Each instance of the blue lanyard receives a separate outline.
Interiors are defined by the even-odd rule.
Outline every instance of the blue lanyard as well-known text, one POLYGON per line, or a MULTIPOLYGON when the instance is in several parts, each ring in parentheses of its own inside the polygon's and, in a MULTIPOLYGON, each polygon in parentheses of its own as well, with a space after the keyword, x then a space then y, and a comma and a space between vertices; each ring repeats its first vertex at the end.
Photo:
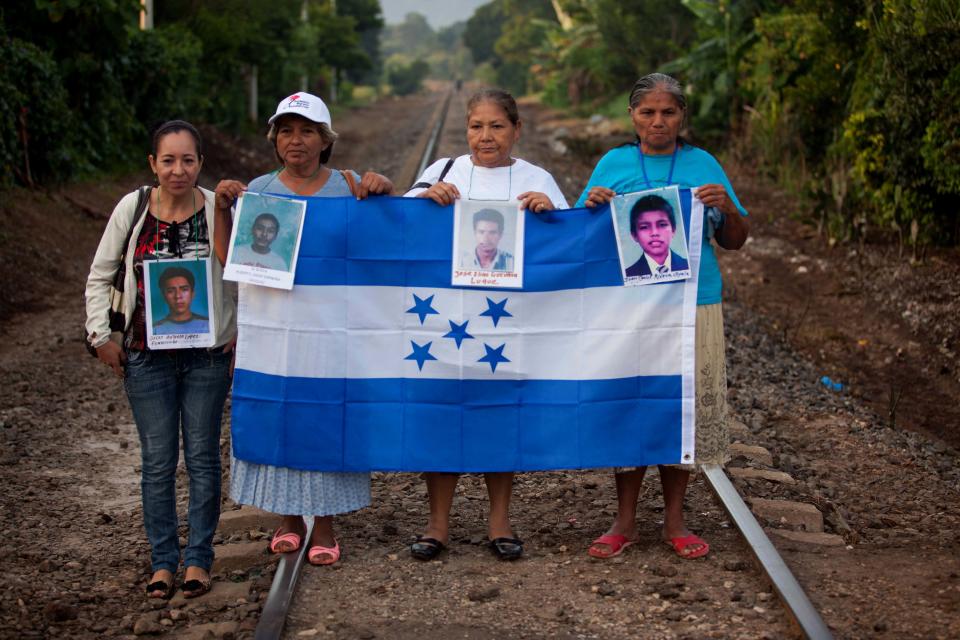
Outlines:
MULTIPOLYGON (((644 180, 648 189, 652 189, 653 186, 649 179, 645 166, 644 155, 642 151, 641 145, 638 141, 637 145, 640 162, 640 166, 642 171, 644 180)), ((679 143, 675 143, 675 148, 672 154, 670 167, 666 182, 666 186, 673 184, 673 179, 672 181, 677 156, 679 148, 679 143)))

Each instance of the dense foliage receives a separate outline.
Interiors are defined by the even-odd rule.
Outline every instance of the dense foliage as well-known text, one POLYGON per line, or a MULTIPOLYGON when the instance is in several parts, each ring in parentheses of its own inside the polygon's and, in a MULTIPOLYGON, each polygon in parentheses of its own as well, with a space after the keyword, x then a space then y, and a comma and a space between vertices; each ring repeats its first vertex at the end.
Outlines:
POLYGON ((480 7, 467 22, 463 37, 464 42, 472 54, 474 63, 480 66, 481 79, 519 94, 525 93, 532 88, 530 62, 533 52, 541 45, 552 25, 557 23, 554 10, 549 0, 495 0, 480 7))
POLYGON ((410 11, 401 23, 385 27, 381 41, 381 47, 385 60, 385 78, 393 93, 403 95, 420 89, 422 81, 429 77, 441 80, 450 80, 468 78, 473 74, 473 64, 470 52, 465 46, 462 38, 465 28, 464 21, 434 30, 422 14, 410 11))
POLYGON ((469 22, 465 38, 477 61, 492 64, 498 83, 540 92, 549 102, 588 111, 603 110, 606 102, 628 90, 635 78, 658 69, 676 75, 686 84, 690 100, 689 134, 715 148, 725 145, 815 205, 822 229, 834 240, 862 239, 869 233, 892 234, 915 248, 929 244, 960 245, 960 21, 959 0, 681 0, 552 0, 494 0, 480 8, 469 22), (547 4, 553 16, 542 14, 547 4))
POLYGON ((388 66, 386 72, 387 81, 395 95, 408 95, 419 91, 430 70, 429 66, 425 61, 418 59, 408 63, 393 60, 388 66))
POLYGON ((166 0, 156 3, 155 29, 143 32, 138 28, 139 0, 9 0, 0 9, 0 107, 6 115, 0 125, 0 183, 43 183, 110 168, 144 152, 149 129, 163 120, 181 117, 234 129, 262 126, 263 114, 272 112, 279 98, 307 81, 310 91, 329 97, 335 85, 342 99, 351 82, 380 75, 379 31, 383 25, 379 0, 338 0, 335 4, 327 0, 166 0), (258 121, 249 124, 250 78, 256 72, 258 121))

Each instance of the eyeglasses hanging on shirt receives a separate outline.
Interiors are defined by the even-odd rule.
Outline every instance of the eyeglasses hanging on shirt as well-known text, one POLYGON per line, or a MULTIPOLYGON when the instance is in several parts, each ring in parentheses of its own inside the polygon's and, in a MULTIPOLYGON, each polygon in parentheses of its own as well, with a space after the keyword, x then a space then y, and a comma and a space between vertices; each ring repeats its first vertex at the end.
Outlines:
MULTIPOLYGON (((506 196, 505 198, 482 197, 477 199, 492 201, 508 201, 511 199, 512 187, 512 173, 513 161, 511 158, 511 163, 508 167, 508 186, 506 196)), ((467 200, 472 200, 472 193, 475 165, 471 162, 470 181, 468 187, 467 200)))

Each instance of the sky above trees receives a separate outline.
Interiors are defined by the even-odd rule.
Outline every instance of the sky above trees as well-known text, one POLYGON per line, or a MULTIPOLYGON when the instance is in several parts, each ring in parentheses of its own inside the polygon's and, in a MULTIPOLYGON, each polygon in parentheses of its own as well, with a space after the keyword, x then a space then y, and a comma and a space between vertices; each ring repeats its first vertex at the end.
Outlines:
POLYGON ((453 2, 449 0, 380 0, 386 24, 397 24, 403 22, 405 15, 409 12, 417 12, 425 16, 430 24, 435 29, 446 26, 458 21, 467 20, 477 8, 490 0, 457 0, 453 2))

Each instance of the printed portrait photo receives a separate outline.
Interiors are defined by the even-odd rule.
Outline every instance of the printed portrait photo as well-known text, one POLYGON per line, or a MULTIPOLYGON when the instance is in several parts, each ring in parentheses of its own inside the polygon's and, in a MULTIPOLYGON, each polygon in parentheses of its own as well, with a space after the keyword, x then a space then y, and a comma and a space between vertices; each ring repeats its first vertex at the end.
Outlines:
POLYGON ((625 284, 642 284, 685 279, 690 277, 686 239, 678 189, 673 186, 617 196, 612 202, 611 210, 617 239, 620 262, 625 284))
POLYGON ((145 293, 147 314, 148 344, 151 348, 184 348, 211 345, 214 337, 212 333, 213 322, 211 316, 212 307, 209 296, 211 290, 210 281, 209 258, 204 259, 148 260, 144 262, 146 286, 145 293))
POLYGON ((455 222, 453 255, 454 283, 498 287, 516 287, 522 284, 523 213, 516 203, 497 201, 471 201, 462 199, 457 201, 455 208, 455 222))
POLYGON ((302 230, 305 208, 304 201, 252 193, 244 193, 239 200, 235 217, 225 275, 227 279, 280 288, 291 288, 302 230))

